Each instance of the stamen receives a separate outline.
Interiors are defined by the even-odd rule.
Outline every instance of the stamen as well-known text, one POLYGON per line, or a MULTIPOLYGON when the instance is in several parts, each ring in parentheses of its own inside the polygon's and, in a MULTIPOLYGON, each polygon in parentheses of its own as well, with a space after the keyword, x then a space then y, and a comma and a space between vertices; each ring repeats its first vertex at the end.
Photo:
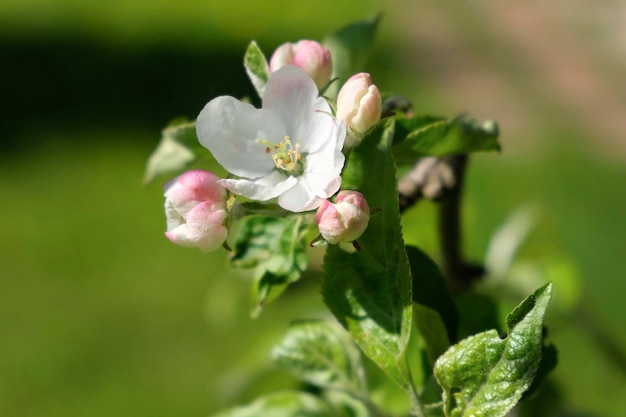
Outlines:
POLYGON ((293 145, 290 137, 286 135, 281 143, 273 143, 266 139, 257 139, 256 142, 266 146, 265 153, 272 153, 272 158, 277 168, 284 170, 293 175, 299 175, 303 173, 302 159, 302 155, 300 152, 300 143, 293 145))

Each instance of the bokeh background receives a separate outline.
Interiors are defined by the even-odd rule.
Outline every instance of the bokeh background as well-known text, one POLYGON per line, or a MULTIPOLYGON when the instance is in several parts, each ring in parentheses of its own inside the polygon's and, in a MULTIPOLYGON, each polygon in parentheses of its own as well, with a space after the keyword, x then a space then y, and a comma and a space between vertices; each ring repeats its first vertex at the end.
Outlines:
MULTIPOLYGON (((161 184, 141 186, 144 163, 156 144, 162 127, 175 116, 194 117, 209 99, 219 94, 253 95, 241 63, 247 42, 255 38, 268 56, 279 43, 305 38, 320 39, 345 24, 384 12, 379 34, 367 68, 383 91, 402 94, 413 101, 416 112, 453 116, 462 112, 501 123, 503 153, 472 156, 467 181, 464 210, 466 255, 479 263, 486 256, 492 236, 519 207, 530 207, 535 222, 506 276, 496 280, 508 302, 518 302, 539 280, 554 279, 556 296, 548 318, 549 338, 558 345, 560 364, 548 380, 537 416, 626 416, 626 282, 623 264, 626 252, 626 6, 617 0, 566 0, 513 2, 430 0, 295 1, 144 1, 6 0, 0 3, 0 174, 2 237, 0 241, 0 416, 199 416, 252 398, 259 393, 294 384, 291 378, 273 369, 268 353, 294 318, 324 317, 316 274, 308 275, 254 321, 249 318, 249 276, 229 269, 224 251, 208 254, 173 246, 165 239, 161 184)), ((407 238, 438 258, 433 205, 423 204, 406 214, 407 238)))

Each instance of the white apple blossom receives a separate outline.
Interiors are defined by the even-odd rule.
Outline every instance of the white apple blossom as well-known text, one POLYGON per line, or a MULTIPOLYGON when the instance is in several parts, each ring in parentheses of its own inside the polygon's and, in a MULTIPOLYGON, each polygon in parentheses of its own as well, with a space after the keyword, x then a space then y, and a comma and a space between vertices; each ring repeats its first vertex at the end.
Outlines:
POLYGON ((345 124, 332 117, 331 108, 324 98, 318 96, 318 90, 314 82, 301 68, 286 66, 270 74, 260 110, 229 96, 217 97, 208 103, 197 118, 197 132, 200 143, 209 149, 218 162, 227 170, 240 178, 219 180, 220 184, 233 192, 255 200, 264 201, 278 197, 278 204, 287 211, 298 212, 316 209, 322 202, 338 191, 341 183, 340 174, 344 164, 344 156, 341 151, 345 138, 346 131, 345 124))

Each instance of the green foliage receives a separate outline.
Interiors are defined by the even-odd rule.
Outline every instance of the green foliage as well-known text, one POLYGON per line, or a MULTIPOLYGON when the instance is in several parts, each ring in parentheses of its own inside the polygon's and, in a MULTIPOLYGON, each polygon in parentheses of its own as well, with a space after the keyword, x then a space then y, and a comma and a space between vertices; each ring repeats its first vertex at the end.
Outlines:
POLYGON ((506 323, 508 333, 505 339, 501 338, 496 330, 487 331, 470 337, 453 346, 437 360, 434 371, 438 381, 444 390, 444 410, 447 417, 487 416, 491 417, 504 416, 514 406, 531 384, 541 361, 543 336, 542 332, 544 315, 551 297, 552 285, 546 284, 538 289, 507 316, 506 323))
POLYGON ((268 302, 272 301, 286 289, 287 285, 298 280, 307 263, 306 256, 304 249, 303 234, 304 229, 302 216, 282 217, 272 217, 260 215, 252 215, 242 219, 233 240, 233 254, 230 260, 234 266, 245 268, 256 268, 256 278, 252 293, 252 315, 257 316, 268 302))
POLYGON ((244 66, 248 76, 260 98, 262 99, 265 88, 265 86, 269 78, 269 67, 265 56, 255 41, 252 41, 247 48, 244 58, 244 66))
POLYGON ((273 417, 335 417, 336 415, 323 400, 316 396, 302 392, 286 391, 271 394, 258 398, 249 405, 238 407, 215 414, 213 417, 256 417, 260 416, 273 417))
POLYGON ((324 388, 344 390, 362 395, 365 391, 364 372, 360 358, 360 354, 350 337, 334 324, 322 321, 302 321, 292 325, 280 344, 275 347, 272 353, 274 360, 279 366, 305 382, 324 388))
POLYGON ((201 148, 196 135, 195 122, 190 122, 186 120, 176 120, 163 129, 160 143, 151 155, 148 160, 143 180, 144 184, 150 183, 159 176, 163 174, 179 171, 188 166, 196 159, 196 154, 201 148))
POLYGON ((418 116, 408 119, 396 118, 396 122, 399 126, 398 132, 402 135, 394 136, 394 156, 397 162, 414 162, 417 158, 425 156, 442 156, 456 154, 463 154, 481 151, 501 150, 498 141, 498 126, 494 121, 488 121, 480 124, 474 119, 463 115, 449 120, 443 120, 431 117, 418 116))
POLYGON ((353 74, 363 71, 371 48, 373 44, 378 25, 383 15, 379 14, 372 18, 351 24, 344 27, 326 38, 323 42, 324 46, 331 52, 333 63, 333 70, 332 79, 337 79, 325 93, 330 97, 336 97, 340 87, 353 74))
POLYGON ((418 304, 433 310, 440 316, 444 324, 447 337, 450 342, 455 342, 457 335, 457 329, 459 321, 459 316, 456 305, 447 287, 445 280, 441 274, 438 267, 424 252, 417 248, 412 246, 407 246, 406 250, 410 264, 412 277, 412 295, 414 303, 418 304))
POLYGON ((390 140, 393 135, 393 125, 389 123, 379 124, 349 156, 343 174, 344 188, 357 190, 364 194, 371 207, 382 208, 382 213, 371 218, 368 228, 359 240, 361 251, 349 254, 335 246, 328 247, 324 263, 322 290, 325 302, 338 320, 352 335, 365 354, 402 386, 407 387, 411 384, 405 368, 405 353, 410 333, 412 316, 411 281, 409 266, 401 234, 396 182, 395 166, 389 150, 390 140))

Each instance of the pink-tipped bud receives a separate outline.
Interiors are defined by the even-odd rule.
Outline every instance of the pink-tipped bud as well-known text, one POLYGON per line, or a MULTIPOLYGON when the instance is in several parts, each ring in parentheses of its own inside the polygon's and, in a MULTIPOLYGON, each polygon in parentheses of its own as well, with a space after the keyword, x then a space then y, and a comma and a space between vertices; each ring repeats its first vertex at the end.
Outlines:
POLYGON ((367 227, 370 216, 370 212, 369 207, 365 198, 360 192, 345 190, 338 193, 335 205, 328 200, 324 200, 322 204, 317 211, 315 219, 322 237, 330 244, 336 244, 340 242, 352 242, 362 235, 367 227))
POLYGON ((273 72, 287 65, 292 65, 302 68, 314 81, 319 90, 322 91, 329 83, 332 72, 332 63, 330 51, 317 42, 309 40, 302 40, 296 43, 286 43, 277 48, 270 60, 270 72, 273 72))
POLYGON ((174 180, 165 185, 165 210, 167 222, 167 228, 166 237, 175 244, 188 247, 197 247, 206 252, 216 249, 225 242, 227 235, 227 230, 224 224, 227 217, 226 202, 226 190, 217 183, 219 177, 208 171, 194 170, 184 173, 174 180))
POLYGON ((364 134, 380 120, 382 111, 382 99, 379 91, 368 73, 359 73, 351 77, 342 87, 338 95, 337 102, 337 110, 336 115, 337 119, 344 120, 348 128, 348 132, 344 147, 349 148, 355 146, 361 141, 364 134))

